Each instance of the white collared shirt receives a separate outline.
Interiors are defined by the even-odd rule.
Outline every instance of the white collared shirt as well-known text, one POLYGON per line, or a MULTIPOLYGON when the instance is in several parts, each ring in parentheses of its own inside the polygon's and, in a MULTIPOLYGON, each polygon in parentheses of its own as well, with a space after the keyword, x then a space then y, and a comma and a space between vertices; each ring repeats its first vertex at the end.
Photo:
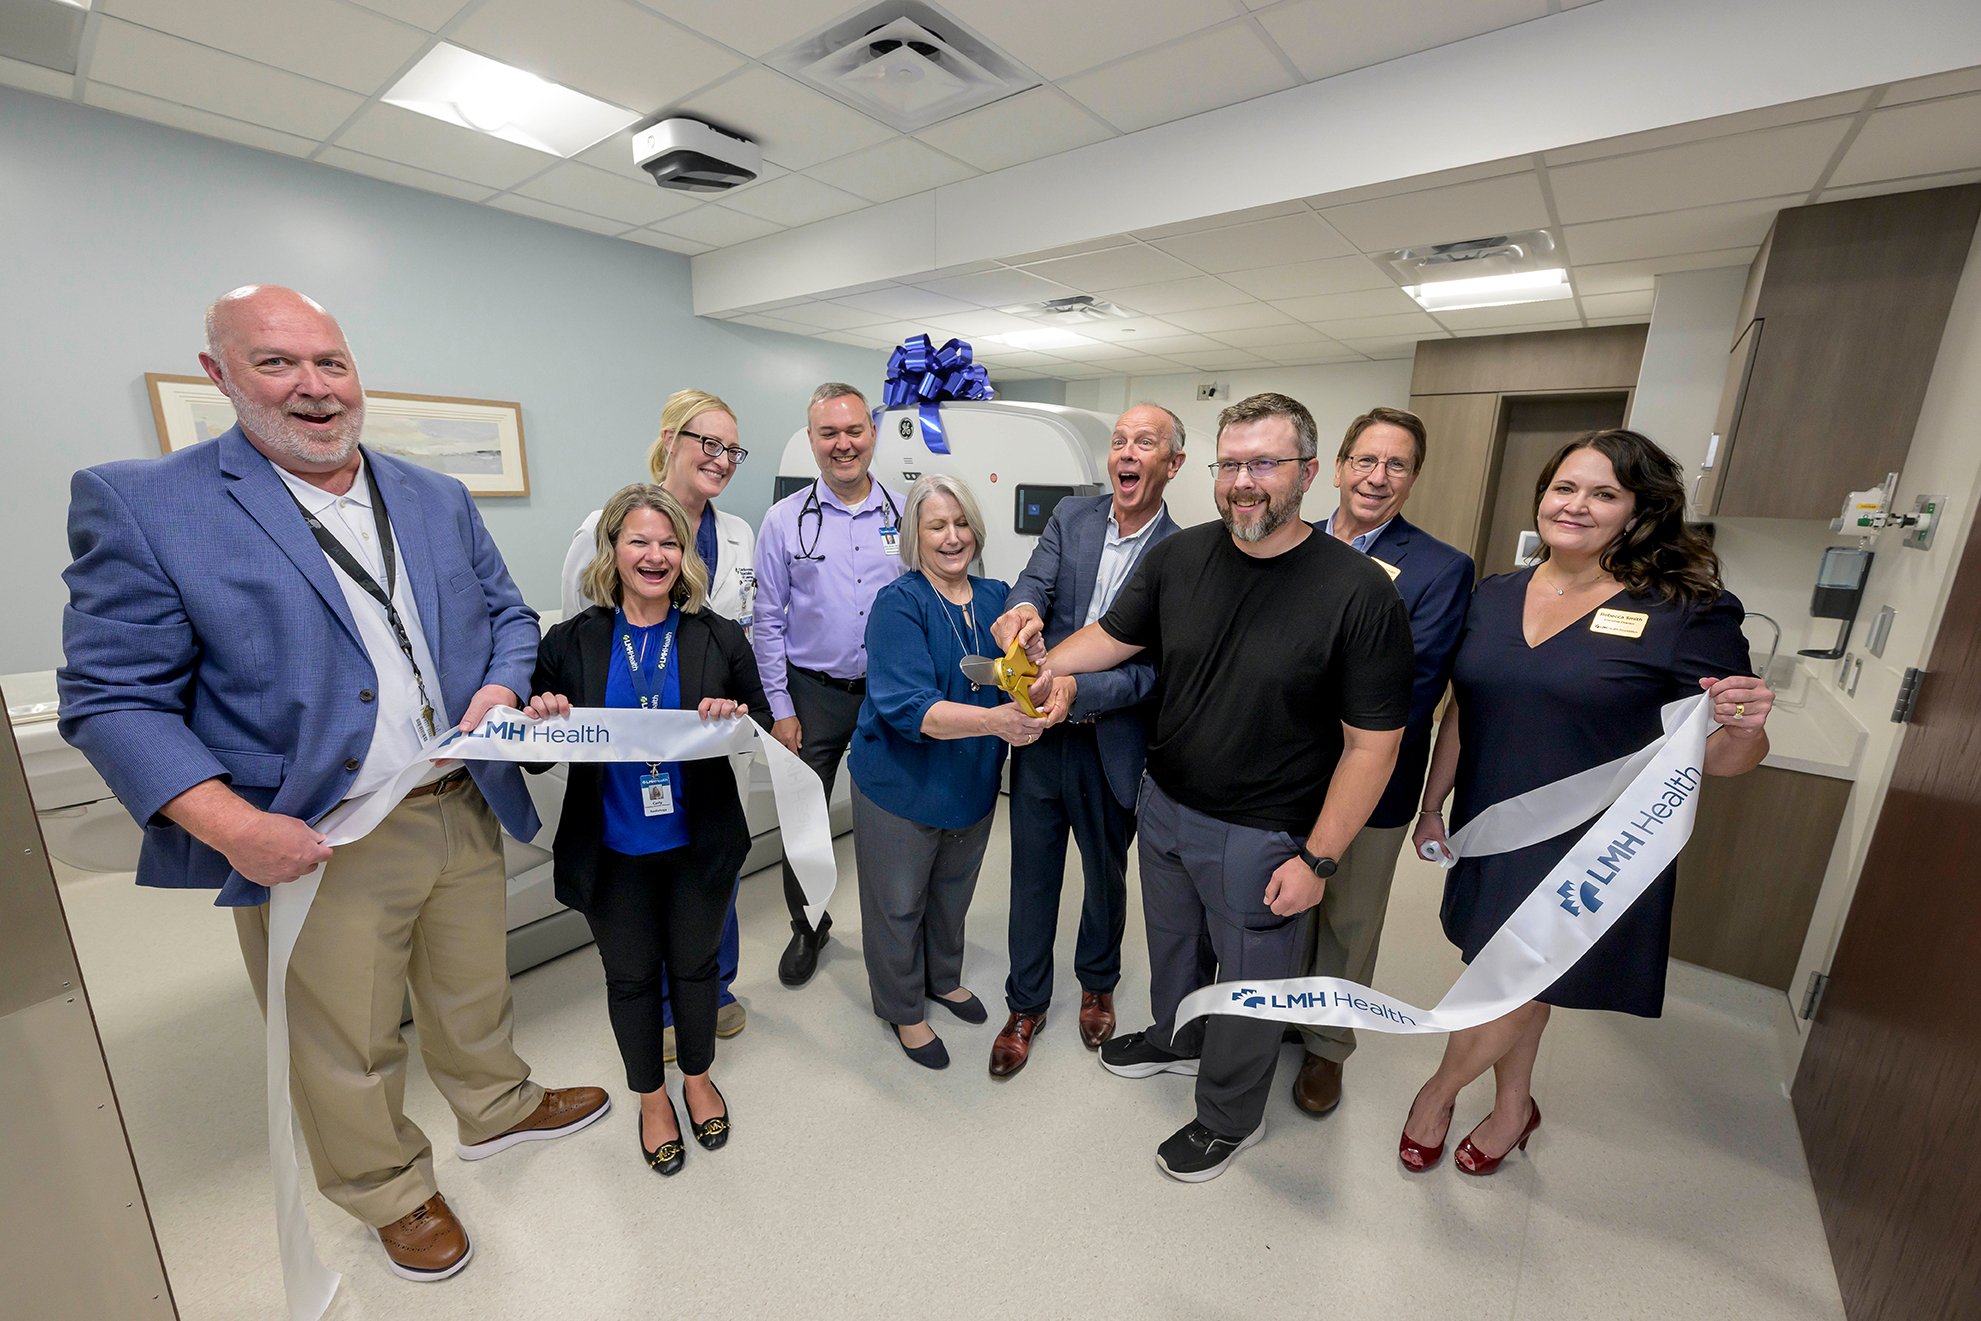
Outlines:
MULTIPOLYGON (((377 679, 373 738, 346 796, 357 797, 378 788, 418 753, 422 744, 415 727, 422 705, 419 685, 388 621, 383 606, 323 553, 344 595, 377 679)), ((347 494, 335 496, 270 463, 297 500, 344 545, 382 588, 385 584, 384 560, 378 544, 370 490, 361 456, 359 469, 347 494)), ((450 722, 439 687, 439 679, 409 585, 406 561, 395 531, 394 548, 397 570, 392 596, 435 709, 435 724, 444 730, 450 722)), ((271 657, 271 663, 308 667, 313 657, 271 657)), ((419 783, 440 778, 447 771, 433 767, 419 783)), ((358 700, 355 694, 331 694, 332 701, 358 700)))
POLYGON ((1166 502, 1134 534, 1121 535, 1115 511, 1110 501, 1107 527, 1093 595, 1084 623, 1093 624, 1104 614, 1128 579, 1139 558, 1151 530, 1166 512, 1166 502))

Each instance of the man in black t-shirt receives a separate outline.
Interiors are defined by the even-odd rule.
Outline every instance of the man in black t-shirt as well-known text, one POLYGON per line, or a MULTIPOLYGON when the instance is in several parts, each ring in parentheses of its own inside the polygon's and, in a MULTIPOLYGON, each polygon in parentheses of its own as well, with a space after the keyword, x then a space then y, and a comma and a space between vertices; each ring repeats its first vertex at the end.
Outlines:
POLYGON ((1392 771, 1410 703, 1413 656, 1407 613, 1386 574, 1365 556, 1315 531, 1299 517, 1300 498, 1318 475, 1316 430, 1307 408, 1284 395, 1260 393, 1220 414, 1214 494, 1223 525, 1201 524, 1152 547, 1107 614, 1050 651, 1036 697, 1050 696, 1048 718, 1064 718, 1066 685, 1053 677, 1104 670, 1146 651, 1157 665, 1159 704, 1138 811, 1139 859, 1151 962, 1152 1028, 1112 1039, 1101 1050, 1104 1067, 1128 1078, 1171 1072, 1197 1075, 1197 1118, 1158 1147, 1158 1165, 1180 1181, 1207 1181, 1260 1136, 1282 1030, 1275 1022, 1217 1015, 1176 1030, 1175 1010, 1187 993, 1219 979, 1261 980, 1299 975, 1303 946, 1299 916, 1318 903, 1337 859, 1373 810, 1392 771))

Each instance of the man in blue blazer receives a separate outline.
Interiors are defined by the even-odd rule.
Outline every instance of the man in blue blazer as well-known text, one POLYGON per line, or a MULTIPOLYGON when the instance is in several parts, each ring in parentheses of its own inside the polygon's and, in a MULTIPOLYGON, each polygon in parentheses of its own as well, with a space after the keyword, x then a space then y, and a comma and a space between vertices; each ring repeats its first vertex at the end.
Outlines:
MULTIPOLYGON (((1136 659, 1110 670, 1057 681, 1073 693, 1066 719, 1030 746, 1013 750, 1010 775, 1012 880, 1008 938, 1012 968, 1005 987, 1009 1018, 993 1044, 988 1072, 999 1079, 1014 1074, 1026 1064, 1033 1035, 1044 1026, 1053 986, 1052 960, 1069 829, 1079 847, 1086 886, 1074 965, 1082 990, 1079 1018, 1082 1041, 1097 1050, 1115 1028, 1112 992, 1118 981, 1126 911, 1126 865, 1147 745, 1145 701, 1155 682, 1154 665, 1136 659)), ((1042 631, 1047 646, 1054 645, 1104 613, 1147 549, 1178 530, 1163 502, 1163 491, 1183 463, 1184 427, 1174 414, 1155 405, 1138 405, 1121 415, 1110 436, 1110 495, 1065 498, 1057 505, 993 632, 1000 647, 1042 631)))
POLYGON ((425 1063, 455 1114, 464 1159, 575 1131, 603 1115, 610 1102, 599 1088, 543 1089, 514 1050, 506 955, 505 883, 498 820, 525 841, 540 828, 516 765, 437 766, 368 837, 332 851, 312 824, 343 800, 378 789, 452 721, 473 728, 491 708, 527 695, 539 632, 461 482, 359 446, 365 397, 339 325, 316 303, 288 289, 248 285, 209 308, 203 368, 234 404, 239 423, 218 439, 157 459, 114 463, 78 472, 72 481, 60 723, 144 829, 139 884, 219 889, 218 904, 232 908, 251 981, 266 1008, 267 889, 328 865, 291 961, 288 1006, 296 1106, 321 1191, 378 1232, 392 1271, 410 1280, 444 1279, 466 1265, 472 1245, 435 1186, 430 1143, 402 1110, 406 1049, 399 1021, 408 984, 425 1063))
MULTIPOLYGON (((1400 514, 1426 458, 1426 429, 1415 413, 1379 406, 1350 423, 1336 457, 1334 483, 1342 493, 1337 511, 1316 527, 1375 559, 1390 575, 1408 610, 1415 662, 1409 714, 1394 770, 1377 807, 1342 857, 1313 919, 1310 975, 1342 977, 1367 985, 1373 974, 1394 871, 1414 819, 1429 756, 1433 718, 1447 686, 1474 579, 1472 558, 1409 523, 1400 514)), ((1339 1103, 1343 1063, 1355 1047, 1355 1032, 1345 1027, 1302 1027, 1307 1049, 1293 1088, 1295 1102, 1310 1115, 1326 1115, 1339 1103)))

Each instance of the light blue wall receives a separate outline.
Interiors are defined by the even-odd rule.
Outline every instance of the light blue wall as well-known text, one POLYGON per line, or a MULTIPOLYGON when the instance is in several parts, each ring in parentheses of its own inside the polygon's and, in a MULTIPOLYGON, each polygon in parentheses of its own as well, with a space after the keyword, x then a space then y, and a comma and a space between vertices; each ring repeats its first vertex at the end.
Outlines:
POLYGON ((216 294, 249 281, 291 284, 319 299, 343 322, 368 389, 521 401, 531 496, 482 501, 482 512, 526 596, 540 608, 556 606, 556 575, 572 529, 617 486, 640 477, 665 395, 688 384, 715 391, 737 408, 743 443, 755 452, 721 503, 754 523, 769 504, 776 461, 819 380, 843 378, 875 393, 886 362, 882 353, 692 317, 686 258, 55 100, 0 89, 0 440, 8 517, 0 521, 6 626, 0 628, 0 674, 57 665, 68 480, 77 467, 158 453, 144 373, 197 374, 201 310, 216 294))

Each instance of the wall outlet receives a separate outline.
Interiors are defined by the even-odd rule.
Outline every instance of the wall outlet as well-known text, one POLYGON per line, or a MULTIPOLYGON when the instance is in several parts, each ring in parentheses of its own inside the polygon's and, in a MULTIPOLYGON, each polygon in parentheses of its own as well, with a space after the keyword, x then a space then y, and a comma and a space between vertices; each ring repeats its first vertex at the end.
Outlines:
POLYGON ((1198 401, 1223 401, 1228 399, 1230 390, 1228 383, 1216 381, 1199 382, 1196 388, 1196 397, 1198 401))

